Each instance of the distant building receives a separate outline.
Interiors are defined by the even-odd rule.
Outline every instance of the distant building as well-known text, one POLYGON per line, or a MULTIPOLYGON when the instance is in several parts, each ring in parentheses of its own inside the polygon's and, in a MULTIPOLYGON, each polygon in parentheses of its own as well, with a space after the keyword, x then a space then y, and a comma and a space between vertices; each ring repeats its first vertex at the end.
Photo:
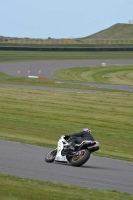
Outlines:
POLYGON ((133 24, 133 20, 129 20, 129 24, 133 24))

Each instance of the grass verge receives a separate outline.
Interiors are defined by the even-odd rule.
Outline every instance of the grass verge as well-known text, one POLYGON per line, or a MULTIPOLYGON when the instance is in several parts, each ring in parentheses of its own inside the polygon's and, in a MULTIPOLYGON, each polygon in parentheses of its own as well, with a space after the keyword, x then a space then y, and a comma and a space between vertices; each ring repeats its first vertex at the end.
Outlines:
POLYGON ((58 70, 54 72, 54 75, 60 78, 61 80, 65 81, 69 81, 86 82, 93 83, 110 84, 129 85, 133 85, 133 65, 118 65, 116 66, 107 66, 103 67, 101 66, 85 67, 71 68, 58 70))
MULTIPOLYGON (((0 84, 9 84, 13 86, 18 85, 22 86, 31 86, 40 87, 40 89, 43 89, 45 87, 64 88, 75 89, 81 89, 95 91, 108 91, 106 88, 101 88, 85 86, 79 84, 75 84, 72 82, 71 84, 63 81, 61 80, 45 79, 46 78, 40 79, 32 79, 25 77, 20 77, 10 76, 2 72, 0 72, 0 84)), ((109 91, 111 91, 117 91, 113 89, 109 91)))
POLYGON ((105 191, 101 191, 94 189, 85 188, 76 186, 59 184, 50 182, 46 182, 30 179, 17 177, 9 175, 1 175, 0 173, 0 200, 52 200, 68 200, 66 199, 73 200, 97 200, 95 199, 102 200, 133 200, 133 196, 130 195, 126 193, 122 193, 115 191, 111 191, 107 190, 105 191))
POLYGON ((118 52, 120 51, 113 52, 115 51, 106 52, 108 51, 102 52, 80 52, 82 51, 76 52, 71 52, 73 51, 67 52, 63 51, 65 52, 57 51, 59 52, 43 51, 0 51, 0 62, 7 62, 25 61, 44 60, 57 60, 55 59, 62 60, 73 60, 93 59, 131 59, 133 58, 133 54, 132 51, 118 52))
MULTIPOLYGON (((80 48, 85 47, 103 47, 101 48, 108 47, 131 47, 133 46, 132 42, 130 45, 129 43, 128 45, 128 40, 126 40, 127 43, 123 44, 122 43, 120 44, 116 42, 116 44, 112 43, 115 41, 111 42, 111 40, 107 40, 109 41, 105 40, 107 41, 105 45, 104 43, 104 39, 101 43, 100 39, 99 41, 97 40, 95 41, 98 43, 94 44, 83 43, 71 44, 70 43, 64 44, 57 43, 53 44, 31 44, 15 43, 0 43, 0 46, 8 46, 13 47, 13 46, 17 47, 16 46, 24 47, 28 46, 26 47, 45 47, 43 48, 49 47, 47 48, 53 47, 57 48, 58 47, 82 47, 80 48), (110 41, 111 43, 108 42, 110 41)), ((84 41, 86 40, 84 39, 83 39, 84 41)), ((122 39, 121 41, 123 42, 122 39)))

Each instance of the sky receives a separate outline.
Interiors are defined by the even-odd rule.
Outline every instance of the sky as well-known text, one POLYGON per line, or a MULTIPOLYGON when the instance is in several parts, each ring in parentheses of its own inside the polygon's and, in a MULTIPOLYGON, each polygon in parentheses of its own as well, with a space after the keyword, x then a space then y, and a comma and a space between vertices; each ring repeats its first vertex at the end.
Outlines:
POLYGON ((13 37, 18 37, 25 38, 23 37, 36 38, 41 38, 45 39, 49 37, 54 38, 80 38, 85 37, 100 31, 109 27, 117 23, 128 23, 129 20, 133 20, 133 0, 0 0, 0 36, 13 37))

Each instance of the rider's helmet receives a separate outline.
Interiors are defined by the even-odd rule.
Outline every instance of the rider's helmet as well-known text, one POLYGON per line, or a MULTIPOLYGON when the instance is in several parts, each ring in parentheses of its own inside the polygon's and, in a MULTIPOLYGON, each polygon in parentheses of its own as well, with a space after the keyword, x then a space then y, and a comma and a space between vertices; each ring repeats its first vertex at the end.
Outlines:
POLYGON ((91 132, 90 128, 84 128, 82 131, 88 132, 91 133, 91 132))

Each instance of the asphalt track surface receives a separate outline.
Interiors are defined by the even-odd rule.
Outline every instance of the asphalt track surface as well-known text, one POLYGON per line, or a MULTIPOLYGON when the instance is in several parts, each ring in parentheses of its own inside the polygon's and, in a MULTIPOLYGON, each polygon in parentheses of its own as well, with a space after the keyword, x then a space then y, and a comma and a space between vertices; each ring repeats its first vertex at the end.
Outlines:
POLYGON ((73 167, 68 164, 50 163, 46 163, 44 159, 46 154, 50 151, 50 149, 41 147, 35 146, 19 143, 0 140, 0 173, 17 175, 18 176, 32 178, 39 180, 46 180, 50 181, 76 185, 82 187, 102 189, 115 190, 122 192, 126 192, 132 194, 133 194, 133 163, 129 162, 121 161, 93 156, 92 154, 88 162, 81 167, 73 167))
MULTIPOLYGON (((133 195, 133 163, 131 162, 122 161, 98 157, 92 155, 87 163, 80 167, 73 167, 68 164, 50 163, 46 163, 44 158, 50 149, 36 146, 13 142, 8 141, 0 140, 0 173, 7 174, 17 175, 18 176, 32 178, 46 181, 46 180, 68 184, 78 185, 78 186, 82 187, 102 189, 115 190, 122 192, 126 192, 133 195)), ((52 73, 55 70, 63 68, 74 67, 98 65, 106 61, 96 60, 88 60, 84 61, 51 61, 12 63, 0 63, 0 70, 8 74, 16 76, 19 69, 21 72, 21 76, 27 76, 27 71, 30 70, 33 75, 37 75, 38 71, 41 70, 43 75, 49 78, 55 78, 52 73)), ((106 60, 107 65, 122 64, 133 64, 133 60, 106 60)), ((122 85, 122 90, 126 90, 122 85)), ((111 85, 108 86, 111 88, 111 85)))

